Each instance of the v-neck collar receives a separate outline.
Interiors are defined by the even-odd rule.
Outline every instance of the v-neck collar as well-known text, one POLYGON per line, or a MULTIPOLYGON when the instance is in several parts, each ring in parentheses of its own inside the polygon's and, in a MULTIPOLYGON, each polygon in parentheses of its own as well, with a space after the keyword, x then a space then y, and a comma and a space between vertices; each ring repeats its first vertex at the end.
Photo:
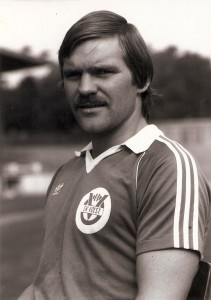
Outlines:
POLYGON ((88 173, 92 171, 93 170, 95 166, 99 164, 101 160, 122 150, 125 146, 132 150, 135 154, 138 154, 147 150, 154 141, 158 136, 163 135, 162 131, 158 129, 156 125, 147 125, 137 133, 126 141, 119 145, 114 146, 108 149, 95 158, 93 160, 91 153, 92 148, 93 150, 92 142, 91 142, 85 147, 80 151, 76 151, 75 154, 78 157, 85 155, 86 172, 88 173))

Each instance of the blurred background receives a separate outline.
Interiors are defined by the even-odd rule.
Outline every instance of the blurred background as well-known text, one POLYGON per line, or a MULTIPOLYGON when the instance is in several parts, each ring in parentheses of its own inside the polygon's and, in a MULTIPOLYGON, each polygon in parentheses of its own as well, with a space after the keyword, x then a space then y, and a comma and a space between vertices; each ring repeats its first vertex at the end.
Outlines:
MULTIPOLYGON (((157 124, 170 137, 180 142, 195 155, 203 171, 211 182, 211 32, 211 0, 171 0, 126 1, 83 0, 56 1, 24 0, 0 0, 0 7, 0 300, 13 300, 33 281, 40 255, 43 236, 42 216, 45 204, 45 195, 50 181, 57 168, 74 155, 74 150, 79 149, 88 142, 88 137, 80 131, 73 118, 63 92, 59 87, 60 76, 57 60, 57 53, 65 33, 73 23, 86 13, 94 10, 107 9, 122 14, 139 28, 151 52, 155 68, 153 86, 161 96, 153 99, 151 122, 157 124)), ((211 232, 209 232, 205 252, 205 258, 211 261, 211 232)))

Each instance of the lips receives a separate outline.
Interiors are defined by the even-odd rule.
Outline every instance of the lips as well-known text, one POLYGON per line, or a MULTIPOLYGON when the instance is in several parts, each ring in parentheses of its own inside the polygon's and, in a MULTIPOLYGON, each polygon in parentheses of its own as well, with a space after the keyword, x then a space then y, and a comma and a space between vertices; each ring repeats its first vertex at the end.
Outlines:
POLYGON ((87 102, 89 103, 78 104, 76 105, 76 109, 81 109, 96 108, 106 106, 106 103, 91 103, 87 102))
POLYGON ((80 96, 78 99, 78 100, 75 105, 76 110, 81 109, 90 109, 103 107, 108 105, 107 104, 106 100, 99 96, 90 95, 87 97, 80 96))

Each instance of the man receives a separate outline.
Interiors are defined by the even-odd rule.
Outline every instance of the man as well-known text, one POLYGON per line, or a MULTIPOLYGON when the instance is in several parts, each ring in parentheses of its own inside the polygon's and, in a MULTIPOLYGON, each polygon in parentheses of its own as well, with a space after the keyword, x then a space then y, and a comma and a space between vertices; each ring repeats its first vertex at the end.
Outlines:
POLYGON ((202 255, 206 237, 209 211, 210 192, 206 181, 197 166, 191 154, 178 144, 169 139, 154 125, 147 125, 148 111, 150 100, 150 85, 153 75, 153 66, 146 45, 136 28, 119 15, 106 11, 89 13, 72 26, 65 36, 59 51, 59 60, 63 85, 74 116, 82 129, 90 135, 91 143, 57 171, 49 187, 45 215, 45 235, 43 249, 39 267, 34 283, 25 292, 20 299, 72 299, 77 300, 90 299, 94 300, 107 299, 185 299, 197 270, 199 260, 202 255))

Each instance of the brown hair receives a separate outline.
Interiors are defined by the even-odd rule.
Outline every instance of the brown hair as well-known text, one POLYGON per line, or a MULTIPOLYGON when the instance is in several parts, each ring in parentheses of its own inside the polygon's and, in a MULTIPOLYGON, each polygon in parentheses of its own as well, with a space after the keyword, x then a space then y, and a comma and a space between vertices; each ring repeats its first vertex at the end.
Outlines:
MULTIPOLYGON (((125 18, 115 13, 108 11, 95 11, 84 16, 70 28, 66 34, 59 50, 59 54, 58 56, 62 79, 63 77, 63 69, 64 59, 70 56, 74 49, 81 43, 87 40, 99 38, 112 37, 117 36, 119 40, 123 53, 123 57, 128 67, 132 73, 134 82, 139 88, 143 88, 146 84, 152 80, 153 76, 153 64, 146 45, 142 37, 136 27, 132 24, 128 23, 125 18)), ((144 117, 148 120, 149 116, 149 112, 151 88, 149 87, 146 91, 142 93, 142 112, 144 117)))

